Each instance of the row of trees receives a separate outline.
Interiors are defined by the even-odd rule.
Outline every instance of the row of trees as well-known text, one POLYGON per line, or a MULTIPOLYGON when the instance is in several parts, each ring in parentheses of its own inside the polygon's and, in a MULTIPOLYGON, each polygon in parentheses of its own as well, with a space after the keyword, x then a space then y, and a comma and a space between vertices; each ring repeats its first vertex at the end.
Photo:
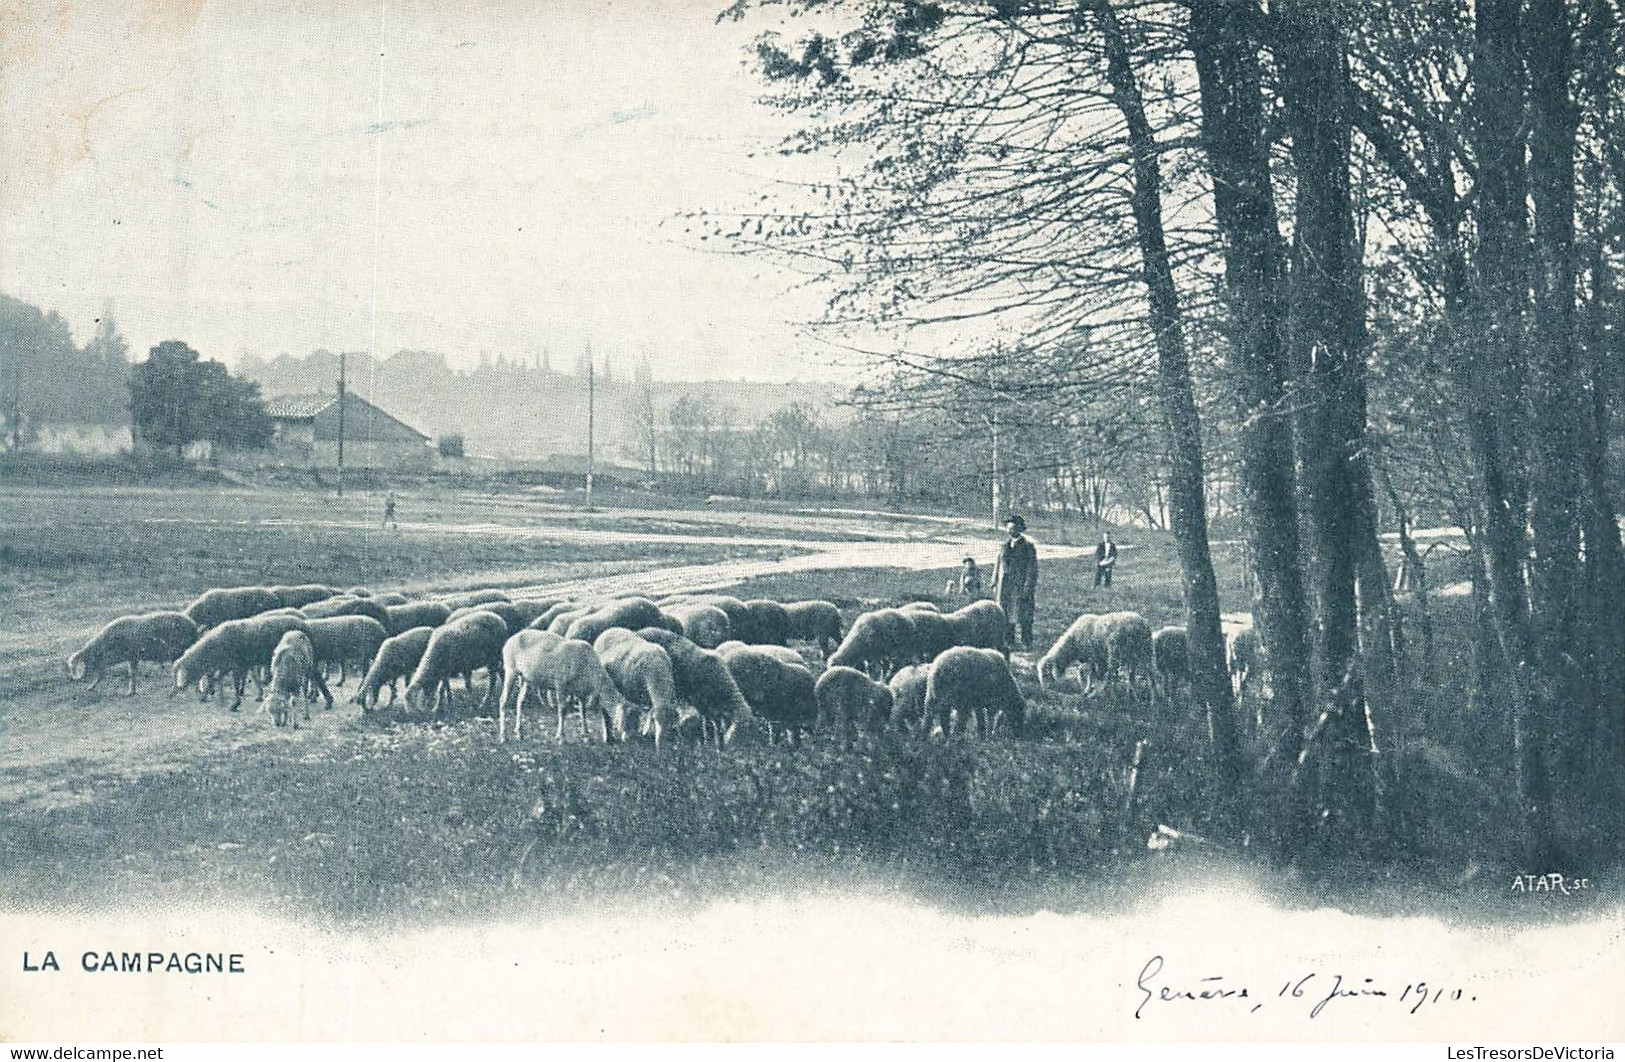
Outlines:
POLYGON ((186 344, 172 339, 152 348, 147 359, 133 366, 128 359, 128 346, 110 315, 104 312, 91 339, 82 349, 74 344, 69 326, 59 315, 0 294, 0 417, 6 446, 17 451, 34 442, 42 426, 60 423, 129 425, 135 440, 153 448, 172 449, 180 457, 191 443, 205 441, 216 447, 240 450, 262 448, 270 442, 273 428, 256 384, 231 374, 222 363, 206 360, 186 344))
POLYGON ((37 307, 0 293, 0 420, 6 445, 14 448, 31 442, 41 426, 66 421, 117 424, 127 423, 129 366, 127 345, 110 316, 99 318, 94 336, 83 348, 75 344, 69 324, 56 312, 42 313, 37 307))
POLYGON ((833 156, 841 176, 741 213, 695 217, 694 224, 743 253, 778 254, 831 289, 826 323, 846 335, 911 329, 914 341, 880 346, 876 359, 895 370, 893 403, 949 410, 966 394, 982 414, 1016 403, 1058 421, 1104 401, 1153 401, 1169 516, 1183 570, 1195 700, 1208 719, 1213 761, 1236 816, 1269 803, 1278 851, 1343 842, 1336 827, 1365 818, 1389 768, 1332 763, 1325 750, 1404 749, 1409 721, 1403 633, 1378 546, 1379 495, 1396 518, 1421 510, 1452 513, 1474 550, 1478 689, 1509 713, 1524 843, 1535 861, 1560 856, 1553 809, 1599 771, 1618 771, 1625 730, 1620 544, 1609 455, 1616 390, 1622 183, 1619 0, 1274 0, 1158 0, 1129 6, 1105 0, 741 0, 729 13, 788 8, 807 27, 794 39, 765 33, 756 53, 774 105, 804 118, 783 151, 833 156), (1216 452, 1228 456, 1241 495, 1278 728, 1261 761, 1245 754, 1230 712, 1207 527, 1216 452))

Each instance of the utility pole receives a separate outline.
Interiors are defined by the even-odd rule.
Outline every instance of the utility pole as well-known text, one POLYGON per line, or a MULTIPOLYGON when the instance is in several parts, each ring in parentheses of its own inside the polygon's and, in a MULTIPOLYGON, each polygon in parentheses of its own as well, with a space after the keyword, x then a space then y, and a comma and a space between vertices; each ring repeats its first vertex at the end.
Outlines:
POLYGON ((337 474, 338 478, 337 495, 342 498, 344 491, 344 451, 345 433, 346 357, 344 353, 339 353, 339 372, 337 384, 338 407, 337 442, 337 474))
POLYGON ((592 349, 589 341, 586 352, 588 404, 587 461, 585 481, 585 508, 591 512, 593 505, 593 487, 595 456, 595 374, 592 349))

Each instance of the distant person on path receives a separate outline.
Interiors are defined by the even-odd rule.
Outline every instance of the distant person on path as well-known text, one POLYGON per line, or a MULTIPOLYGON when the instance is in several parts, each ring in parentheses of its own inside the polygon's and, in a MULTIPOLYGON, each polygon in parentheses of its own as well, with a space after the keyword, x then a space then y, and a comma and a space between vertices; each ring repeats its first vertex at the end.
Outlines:
POLYGON ((1112 583, 1112 575, 1117 555, 1117 548, 1108 531, 1103 531, 1100 542, 1095 549, 1096 565, 1094 586, 1110 588, 1112 583))
POLYGON ((1008 618, 1006 644, 1013 647, 1018 629, 1022 648, 1031 649, 1038 564, 1035 545, 1024 534, 1026 527, 1024 518, 1012 513, 1005 522, 1009 537, 1002 545, 994 577, 994 595, 1008 618))
POLYGON ((381 526, 399 530, 396 521, 396 513, 397 505, 394 493, 390 491, 385 499, 384 514, 381 526))
POLYGON ((958 584, 958 590, 960 594, 973 597, 980 597, 983 591, 983 582, 980 569, 973 557, 968 556, 963 559, 964 566, 958 584))

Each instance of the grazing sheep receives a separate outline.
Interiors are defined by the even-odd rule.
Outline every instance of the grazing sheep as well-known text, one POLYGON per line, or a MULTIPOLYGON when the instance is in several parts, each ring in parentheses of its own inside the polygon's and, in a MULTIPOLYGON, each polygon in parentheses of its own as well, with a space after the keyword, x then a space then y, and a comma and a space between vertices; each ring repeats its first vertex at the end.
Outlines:
POLYGON ((537 599, 533 598, 522 599, 510 602, 516 611, 524 617, 524 626, 530 626, 542 615, 565 600, 557 597, 537 599))
POLYGON ((834 732, 842 743, 854 739, 859 729, 874 734, 883 731, 890 719, 893 708, 893 693, 889 687, 850 667, 830 667, 818 679, 815 686, 818 731, 834 732))
POLYGON ((499 707, 499 742, 504 740, 504 720, 509 684, 516 685, 514 738, 521 737, 523 705, 532 692, 552 702, 557 712, 556 743, 562 743, 565 713, 573 703, 579 710, 583 738, 588 736, 587 711, 594 710, 600 718, 602 742, 609 743, 612 732, 620 741, 626 740, 627 703, 591 647, 583 642, 527 629, 512 636, 504 650, 505 684, 499 707))
POLYGON ((527 629, 540 630, 548 630, 556 618, 563 613, 577 609, 579 605, 572 601, 563 601, 550 606, 539 614, 527 625, 527 629))
POLYGON ((320 681, 312 643, 304 631, 290 630, 281 638, 273 651, 270 668, 271 678, 269 692, 266 703, 271 712, 274 724, 280 726, 291 724, 296 730, 298 724, 293 718, 295 697, 304 702, 305 721, 310 720, 308 692, 312 686, 320 681))
POLYGON ((373 594, 370 599, 376 603, 387 607, 394 607, 408 604, 409 600, 405 595, 397 591, 387 591, 373 594))
POLYGON ((481 604, 496 602, 510 602, 509 594, 495 589, 480 589, 457 594, 442 596, 439 600, 454 612, 459 609, 481 604))
POLYGON ((1100 618, 1099 629, 1107 650, 1107 678, 1121 674, 1131 690, 1137 678, 1145 676, 1149 682, 1152 676, 1153 658, 1152 630, 1148 622, 1136 612, 1111 612, 1100 618))
POLYGON ((565 631, 566 636, 593 643, 608 629, 620 628, 634 631, 646 627, 667 627, 667 618, 655 603, 645 598, 632 597, 613 601, 572 622, 565 631))
MULTIPOLYGON (((204 699, 212 693, 221 677, 229 674, 235 678, 235 697, 230 709, 233 713, 240 708, 247 678, 253 676, 263 692, 260 670, 269 666, 273 654, 283 635, 294 630, 305 631, 307 621, 294 612, 275 612, 246 619, 227 621, 204 633, 173 665, 176 690, 195 684, 204 699)), ((318 677, 318 684, 330 707, 332 697, 318 677)))
POLYGON ((713 649, 733 637, 732 625, 726 613, 716 606, 699 603, 689 603, 663 607, 663 611, 677 619, 682 627, 682 634, 697 645, 704 648, 713 649))
POLYGON ((970 603, 951 613, 949 617, 956 626, 957 645, 1004 651, 1008 620, 1004 610, 997 602, 990 600, 979 600, 970 603))
POLYGON ((76 681, 83 680, 88 672, 92 677, 88 687, 94 690, 101 680, 106 667, 121 662, 128 664, 129 678, 126 695, 134 695, 139 661, 156 661, 169 666, 197 641, 199 632, 196 624, 182 612, 160 611, 117 618, 109 623, 80 649, 67 658, 68 674, 76 681))
POLYGON ((631 703, 649 709, 643 719, 642 732, 652 734, 656 749, 660 749, 664 734, 678 722, 676 683, 670 658, 665 650, 624 628, 611 628, 603 633, 593 646, 605 669, 621 693, 631 703))
POLYGON ((684 637, 659 628, 644 628, 637 632, 639 636, 665 649, 672 663, 678 698, 698 710, 702 723, 702 737, 714 733, 720 744, 731 744, 754 736, 754 728, 748 725, 753 719, 754 713, 740 691, 721 653, 702 648, 684 637))
POLYGON ((511 602, 494 601, 482 603, 453 610, 448 617, 448 622, 476 612, 486 612, 497 616, 502 620, 510 635, 524 629, 530 622, 524 611, 515 607, 511 602))
POLYGON ((815 683, 809 669, 784 662, 759 646, 741 646, 721 655, 744 698, 755 714, 767 723, 769 744, 774 740, 774 724, 783 728, 788 741, 795 742, 801 733, 810 731, 817 724, 818 706, 815 683))
POLYGON ((817 644, 822 655, 827 658, 838 646, 843 636, 843 628, 840 610, 832 603, 821 599, 788 603, 784 607, 788 616, 790 639, 813 642, 817 644))
POLYGON ((397 697, 397 681, 403 678, 409 679, 421 661, 435 628, 426 625, 411 629, 386 639, 379 648, 361 685, 352 700, 361 705, 364 712, 370 711, 377 703, 381 689, 387 685, 391 693, 391 704, 397 697))
POLYGON ((1189 658, 1187 629, 1182 626, 1170 626, 1159 627, 1152 635, 1152 655, 1155 673, 1165 692, 1170 691, 1178 684, 1189 682, 1189 658))
POLYGON ((901 608, 911 621, 915 631, 913 661, 931 661, 943 652, 959 643, 959 629, 955 621, 949 616, 943 614, 929 603, 912 603, 901 608))
POLYGON ((346 615, 335 617, 307 620, 305 628, 314 651, 317 665, 324 673, 327 664, 336 663, 339 669, 338 686, 346 681, 350 662, 356 662, 358 672, 364 674, 389 634, 384 625, 367 616, 346 615))
POLYGON ((1107 650, 1099 614, 1086 613, 1079 616, 1053 644, 1040 660, 1037 667, 1037 674, 1041 687, 1047 688, 1051 682, 1060 682, 1073 664, 1081 665, 1080 683, 1086 693, 1090 692, 1095 678, 1104 678, 1108 662, 1107 650))
POLYGON ((263 587, 214 588, 204 592, 183 610, 184 614, 196 624, 201 632, 228 621, 244 619, 282 607, 282 603, 271 590, 263 587))
POLYGON ((826 662, 831 666, 848 666, 869 672, 877 677, 888 675, 898 667, 917 660, 915 622, 908 613, 895 609, 881 609, 858 615, 841 644, 826 662))
POLYGON ((691 603, 699 603, 713 606, 724 612, 730 621, 730 629, 736 634, 749 624, 748 610, 745 602, 731 595, 709 594, 707 595, 696 595, 689 599, 691 603))
POLYGON ((388 630, 389 618, 388 606, 380 604, 373 598, 361 598, 342 595, 313 603, 299 610, 307 619, 323 619, 344 616, 361 616, 373 619, 388 630))
POLYGON ((418 627, 437 627, 442 625, 450 618, 451 612, 442 602, 417 602, 399 605, 386 606, 386 610, 388 621, 385 625, 391 635, 397 635, 418 627))
POLYGON ((297 585, 276 585, 269 588, 282 607, 300 608, 318 601, 336 596, 338 592, 332 588, 321 584, 301 584, 297 585))
POLYGON ((956 731, 968 732, 969 719, 974 715, 981 736, 990 737, 1003 722, 1017 736, 1025 731, 1026 705, 1009 670, 1008 662, 998 650, 969 647, 955 647, 940 655, 931 663, 925 698, 925 718, 939 725, 946 737, 956 731))
POLYGON ((893 699, 891 723, 898 728, 911 731, 921 729, 929 725, 925 713, 925 701, 931 667, 929 663, 906 666, 898 670, 891 678, 889 685, 893 699))
POLYGON ((369 598, 373 596, 373 592, 367 587, 357 585, 342 592, 344 596, 363 598, 369 598))
POLYGON ((455 675, 463 675, 465 691, 472 692, 472 673, 485 668, 488 674, 487 689, 481 704, 482 708, 495 698, 502 675, 502 652, 509 635, 505 624, 500 617, 488 612, 473 612, 434 630, 423 656, 406 690, 407 703, 412 710, 421 711, 425 700, 432 698, 429 705, 436 713, 449 707, 451 700, 450 679, 455 675))
POLYGON ((767 599, 752 599, 744 603, 746 621, 735 629, 735 637, 749 644, 783 646, 788 644, 791 624, 789 614, 781 603, 767 599))
POLYGON ((571 625, 577 620, 590 615, 597 610, 592 606, 579 604, 556 613, 545 628, 550 632, 562 636, 566 635, 571 625))

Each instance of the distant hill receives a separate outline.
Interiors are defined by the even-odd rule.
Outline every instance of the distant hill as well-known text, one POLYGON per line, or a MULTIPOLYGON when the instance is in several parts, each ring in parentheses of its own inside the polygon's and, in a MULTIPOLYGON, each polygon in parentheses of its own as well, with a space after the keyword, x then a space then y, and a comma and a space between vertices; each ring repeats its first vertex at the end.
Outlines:
MULTIPOLYGON (((402 351, 378 361, 361 353, 346 355, 347 385, 357 394, 432 437, 462 433, 468 454, 522 459, 583 452, 587 418, 586 377, 535 363, 521 364, 498 360, 471 371, 452 370, 438 352, 402 351)), ((706 400, 734 426, 755 426, 785 407, 798 402, 816 410, 824 420, 845 421, 845 411, 835 406, 846 391, 830 384, 790 384, 747 381, 647 381, 646 374, 612 370, 608 377, 601 373, 596 382, 596 427, 599 449, 607 458, 642 465, 643 386, 651 393, 657 424, 664 427, 669 407, 683 397, 706 400)), ((266 397, 336 390, 339 357, 334 353, 320 350, 304 357, 243 358, 238 372, 259 384, 266 397)))

